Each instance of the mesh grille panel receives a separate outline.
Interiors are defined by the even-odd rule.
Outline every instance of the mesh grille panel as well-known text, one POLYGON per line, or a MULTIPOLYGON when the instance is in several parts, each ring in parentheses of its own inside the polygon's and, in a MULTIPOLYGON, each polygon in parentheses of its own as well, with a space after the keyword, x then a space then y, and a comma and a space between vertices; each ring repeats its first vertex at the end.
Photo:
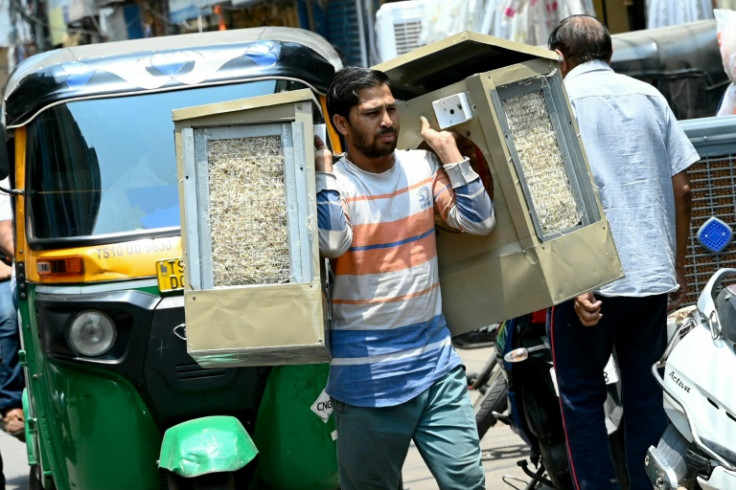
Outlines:
POLYGON ((691 227, 686 260, 686 273, 689 289, 686 303, 690 304, 695 303, 706 282, 719 268, 736 266, 736 246, 733 242, 718 254, 712 254, 698 243, 696 236, 698 230, 709 217, 715 216, 732 226, 736 223, 736 204, 733 190, 736 186, 736 173, 733 155, 706 157, 688 169, 692 200, 692 210, 691 227))
POLYGON ((578 203, 569 182, 562 155, 542 91, 536 91, 503 100, 503 106, 513 138, 513 143, 518 154, 523 171, 522 177, 525 181, 532 201, 531 205, 536 213, 538 224, 545 235, 570 229, 579 224, 582 218, 582 205, 578 203))
POLYGON ((419 39, 421 32, 421 21, 414 21, 412 22, 394 23, 394 30, 397 56, 398 55, 404 54, 418 47, 419 45, 419 39))
POLYGON ((226 286, 288 283, 291 276, 284 177, 284 166, 280 136, 263 136, 210 141, 208 147, 209 177, 209 198, 213 277, 215 286, 226 286))

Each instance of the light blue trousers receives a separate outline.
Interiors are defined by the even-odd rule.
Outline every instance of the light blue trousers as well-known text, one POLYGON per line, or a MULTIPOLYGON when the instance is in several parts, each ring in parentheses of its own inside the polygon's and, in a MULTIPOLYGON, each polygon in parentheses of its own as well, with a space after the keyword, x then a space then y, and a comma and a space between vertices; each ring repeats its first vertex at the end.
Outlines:
POLYGON ((463 366, 458 366, 417 397, 398 406, 371 408, 351 406, 333 399, 333 403, 337 434, 337 449, 341 490, 398 489, 403 465, 412 439, 435 479, 440 489, 472 490, 485 488, 485 477, 481 459, 481 453, 473 408, 470 403, 465 372, 463 366))

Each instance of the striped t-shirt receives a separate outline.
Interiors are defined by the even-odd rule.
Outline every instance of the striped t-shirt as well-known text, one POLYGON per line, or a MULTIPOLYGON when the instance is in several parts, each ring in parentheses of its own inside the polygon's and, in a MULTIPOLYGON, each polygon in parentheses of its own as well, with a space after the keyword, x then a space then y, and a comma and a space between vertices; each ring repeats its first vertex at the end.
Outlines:
POLYGON ((442 167, 433 153, 421 150, 396 150, 394 167, 380 174, 363 171, 343 157, 335 164, 333 173, 317 173, 320 250, 325 256, 333 258, 334 285, 333 289, 332 356, 327 392, 334 398, 351 405, 372 407, 393 406, 412 399, 461 362, 451 343, 449 330, 443 315, 438 273, 434 223, 436 211, 448 225, 472 234, 488 234, 495 224, 492 204, 479 178, 467 160, 442 167))

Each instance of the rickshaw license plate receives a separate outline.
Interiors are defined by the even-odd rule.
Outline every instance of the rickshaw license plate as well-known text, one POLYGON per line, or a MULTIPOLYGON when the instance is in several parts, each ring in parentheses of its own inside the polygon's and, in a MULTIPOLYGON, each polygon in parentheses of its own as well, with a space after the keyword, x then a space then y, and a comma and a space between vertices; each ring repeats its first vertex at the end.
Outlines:
POLYGON ((158 284, 160 292, 166 292, 180 290, 184 288, 184 268, 181 258, 160 260, 156 262, 158 284))

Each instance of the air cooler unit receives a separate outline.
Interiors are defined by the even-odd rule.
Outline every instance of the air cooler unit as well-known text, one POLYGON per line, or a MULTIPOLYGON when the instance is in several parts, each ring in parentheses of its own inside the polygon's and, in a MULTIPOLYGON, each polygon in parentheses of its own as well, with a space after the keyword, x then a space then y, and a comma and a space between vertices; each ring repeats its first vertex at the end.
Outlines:
POLYGON ((414 0, 388 3, 381 6, 376 14, 376 28, 379 53, 382 61, 386 61, 408 52, 420 46, 419 42, 422 26, 422 8, 419 2, 414 0))
POLYGON ((466 31, 419 48, 375 66, 388 74, 402 124, 398 144, 399 148, 422 148, 424 144, 420 129, 420 116, 425 116, 433 127, 456 131, 461 146, 493 200, 497 227, 487 236, 476 236, 450 229, 438 219, 436 234, 439 275, 442 288, 443 312, 454 335, 551 306, 623 276, 611 233, 597 196, 559 70, 557 57, 549 50, 466 31))
POLYGON ((172 116, 175 123, 182 217, 182 238, 186 284, 184 295, 187 351, 202 367, 226 367, 316 363, 329 361, 326 313, 326 297, 323 291, 318 247, 313 144, 313 124, 320 116, 318 103, 308 89, 174 110, 172 116))

